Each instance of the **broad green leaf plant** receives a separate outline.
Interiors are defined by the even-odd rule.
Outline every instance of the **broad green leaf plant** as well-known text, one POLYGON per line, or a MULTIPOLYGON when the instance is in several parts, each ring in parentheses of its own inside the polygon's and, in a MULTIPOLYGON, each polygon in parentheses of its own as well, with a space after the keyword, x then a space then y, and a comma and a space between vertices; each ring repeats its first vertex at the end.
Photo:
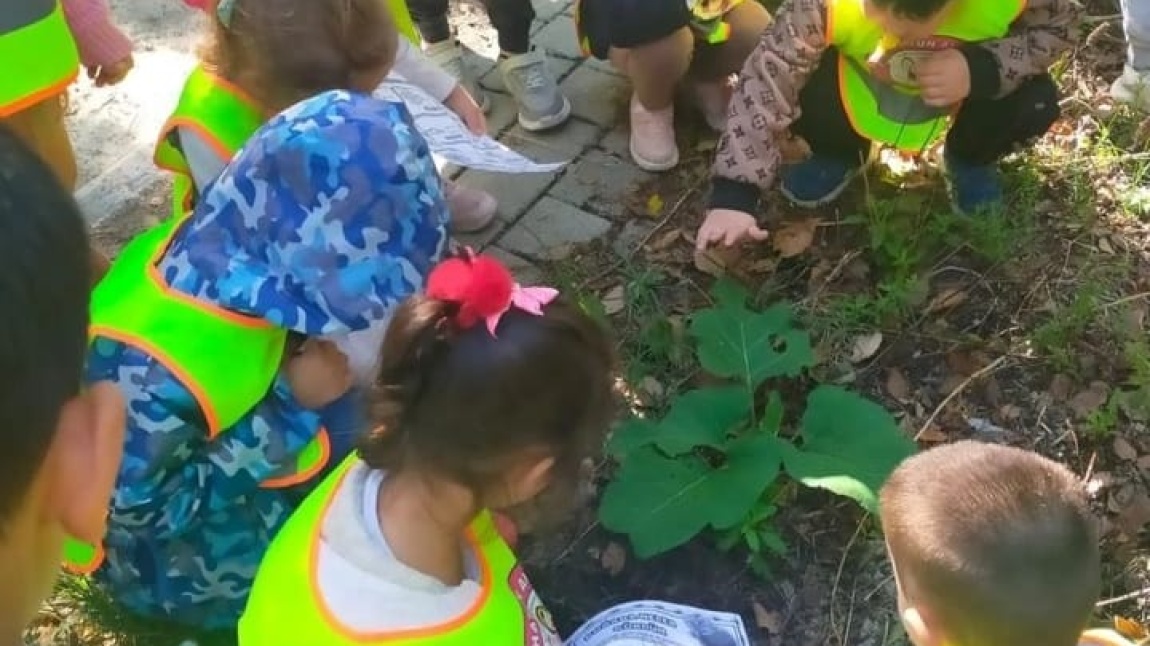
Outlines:
POLYGON ((838 386, 817 386, 808 394, 797 428, 787 428, 787 403, 778 391, 766 388, 785 378, 797 378, 815 362, 809 334, 795 325, 789 306, 780 303, 759 312, 746 307, 747 293, 733 283, 722 281, 715 286, 716 304, 693 315, 689 329, 696 342, 699 362, 704 370, 730 382, 681 393, 661 420, 634 418, 617 428, 607 449, 619 465, 616 475, 605 489, 599 512, 604 527, 628 535, 637 556, 650 557, 681 545, 704 531, 715 530, 724 549, 743 543, 749 550, 756 570, 765 571, 764 552, 783 552, 785 545, 770 523, 788 481, 819 488, 853 499, 868 511, 876 511, 878 489, 896 465, 914 451, 914 444, 903 435, 893 417, 877 404, 838 386))

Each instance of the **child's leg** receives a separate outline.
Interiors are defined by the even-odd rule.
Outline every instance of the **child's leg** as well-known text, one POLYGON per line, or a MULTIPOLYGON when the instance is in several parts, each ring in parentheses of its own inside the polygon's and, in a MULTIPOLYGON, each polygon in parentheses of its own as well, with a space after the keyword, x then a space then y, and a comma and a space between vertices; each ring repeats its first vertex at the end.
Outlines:
POLYGON ((1122 0, 1121 4, 1123 16, 1123 24, 1128 46, 1128 66, 1136 71, 1146 73, 1150 72, 1150 4, 1142 0, 1122 0))
POLYGON ((730 80, 731 75, 739 72, 747 58, 759 42, 762 33, 770 23, 770 14, 758 0, 745 0, 725 15, 725 19, 730 28, 730 34, 725 42, 715 45, 704 43, 697 46, 691 71, 695 80, 699 103, 709 125, 718 132, 725 128, 727 108, 731 93, 730 80))
MULTIPOLYGON (((784 166, 781 172, 781 190, 792 202, 805 207, 819 206, 834 200, 846 187, 868 156, 871 143, 855 131, 847 115, 840 93, 838 81, 839 56, 836 49, 829 48, 799 94, 800 115, 791 128, 791 133, 805 142, 813 155, 808 160, 784 166)), ((784 162, 789 161, 784 153, 784 162)))
POLYGON ((967 100, 954 119, 946 140, 946 162, 956 209, 963 213, 973 213, 1001 202, 1002 196, 998 175, 994 165, 998 160, 1043 135, 1060 116, 1058 89, 1049 74, 1025 80, 1014 92, 999 99, 967 100))
POLYGON ((450 39, 452 35, 448 17, 448 0, 407 0, 408 9, 423 41, 429 45, 433 45, 450 39))
POLYGON ((560 91, 556 77, 552 72, 544 52, 533 48, 530 38, 530 29, 535 17, 535 12, 530 0, 483 0, 490 20, 497 31, 501 53, 499 67, 505 87, 514 98, 518 108, 518 124, 527 131, 539 131, 551 129, 566 122, 571 112, 571 103, 560 91))
MULTIPOLYGON (((52 168, 64 188, 70 192, 75 190, 78 173, 74 151, 65 125, 66 94, 59 94, 48 98, 0 121, 11 130, 52 168)), ((109 263, 106 257, 93 247, 90 251, 90 265, 93 285, 106 273, 109 263)))
POLYGON ((65 96, 61 94, 46 99, 4 119, 3 123, 10 128, 19 138, 42 158, 53 169, 62 185, 69 192, 74 191, 77 178, 77 168, 73 150, 65 124, 65 96))
POLYGON ((497 32, 499 45, 502 53, 511 55, 527 53, 531 47, 530 30, 535 17, 535 12, 530 0, 485 0, 484 4, 487 11, 490 22, 497 32))

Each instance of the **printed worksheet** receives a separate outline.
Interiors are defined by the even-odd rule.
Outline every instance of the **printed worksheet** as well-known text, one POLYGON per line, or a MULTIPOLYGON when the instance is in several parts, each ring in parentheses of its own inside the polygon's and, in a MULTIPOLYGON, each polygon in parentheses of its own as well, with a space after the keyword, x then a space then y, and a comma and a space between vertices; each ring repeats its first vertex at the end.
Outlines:
POLYGON ((447 162, 461 167, 510 174, 551 172, 564 166, 567 162, 549 163, 537 163, 486 135, 476 135, 469 130, 457 115, 422 89, 393 72, 374 93, 377 98, 404 103, 412 115, 416 128, 426 140, 437 163, 447 162))
POLYGON ((637 601, 618 605, 597 615, 586 623, 566 642, 567 646, 752 646, 741 618, 736 614, 712 611, 656 601, 637 601))

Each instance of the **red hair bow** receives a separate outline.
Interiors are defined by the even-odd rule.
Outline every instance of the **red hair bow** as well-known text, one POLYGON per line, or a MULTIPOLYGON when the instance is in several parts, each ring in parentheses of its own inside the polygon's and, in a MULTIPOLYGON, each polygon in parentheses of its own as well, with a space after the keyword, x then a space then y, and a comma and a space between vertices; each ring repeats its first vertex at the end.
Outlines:
POLYGON ((524 287, 517 284, 508 269, 495 258, 466 250, 463 256, 449 259, 436 266, 429 275, 426 292, 429 297, 458 304, 459 309, 454 321, 460 329, 467 329, 483 321, 491 335, 495 336, 501 317, 513 306, 525 312, 538 316, 543 314, 542 308, 553 301, 558 295, 558 291, 548 287, 524 287))

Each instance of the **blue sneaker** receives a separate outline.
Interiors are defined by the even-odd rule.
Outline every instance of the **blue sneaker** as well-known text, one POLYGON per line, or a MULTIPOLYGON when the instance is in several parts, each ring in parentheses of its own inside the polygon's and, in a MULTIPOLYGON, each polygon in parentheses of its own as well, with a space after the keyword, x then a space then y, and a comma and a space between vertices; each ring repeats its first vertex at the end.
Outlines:
POLYGON ((826 204, 836 199, 846 188, 859 170, 859 165, 816 154, 807 160, 798 164, 783 166, 780 172, 781 181, 780 190, 795 205, 805 208, 815 208, 826 204))
POLYGON ((952 206, 958 214, 968 216, 993 210, 1001 207, 1004 198, 1001 178, 996 164, 982 165, 975 165, 964 162, 944 153, 944 165, 949 186, 952 206))

